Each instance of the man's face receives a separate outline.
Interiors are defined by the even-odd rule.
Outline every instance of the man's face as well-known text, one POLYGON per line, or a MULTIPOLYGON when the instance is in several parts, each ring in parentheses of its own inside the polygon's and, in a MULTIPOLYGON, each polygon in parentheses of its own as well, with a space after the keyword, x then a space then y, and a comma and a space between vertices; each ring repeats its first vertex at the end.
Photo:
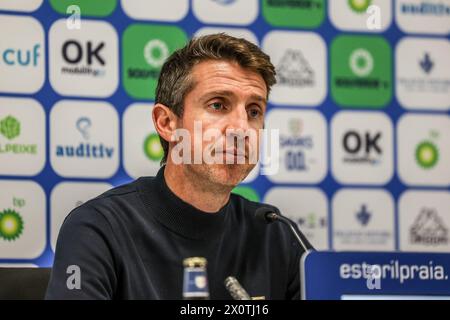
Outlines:
POLYGON ((198 134, 198 130, 194 132, 194 123, 201 124, 203 133, 213 130, 219 135, 210 140, 200 137, 203 155, 203 160, 201 164, 186 164, 185 168, 193 173, 208 184, 232 188, 241 182, 254 167, 256 161, 252 161, 251 152, 258 154, 259 138, 258 131, 264 127, 264 115, 266 108, 267 89, 264 80, 258 73, 242 68, 234 62, 208 60, 195 65, 192 71, 194 87, 185 97, 183 115, 178 122, 178 127, 189 131, 191 138, 191 156, 194 160, 194 134, 198 134), (229 132, 254 132, 256 139, 252 141, 248 136, 241 140, 241 145, 245 148, 239 148, 239 144, 229 132), (205 155, 223 160, 213 164, 205 163, 205 155), (238 162, 238 157, 242 160, 245 156, 245 163, 238 162), (234 164, 229 164, 231 159, 234 164))

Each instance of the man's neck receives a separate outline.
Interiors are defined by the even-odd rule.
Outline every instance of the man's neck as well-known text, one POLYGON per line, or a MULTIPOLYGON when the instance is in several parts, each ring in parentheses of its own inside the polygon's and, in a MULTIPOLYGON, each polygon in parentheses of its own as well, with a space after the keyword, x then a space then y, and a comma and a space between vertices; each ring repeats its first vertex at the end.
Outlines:
POLYGON ((164 177, 167 185, 174 194, 185 202, 190 204, 199 210, 210 213, 214 213, 218 211, 228 202, 231 190, 218 190, 218 188, 213 186, 208 187, 204 182, 200 181, 185 169, 183 165, 175 165, 169 161, 166 165, 164 172, 164 177))

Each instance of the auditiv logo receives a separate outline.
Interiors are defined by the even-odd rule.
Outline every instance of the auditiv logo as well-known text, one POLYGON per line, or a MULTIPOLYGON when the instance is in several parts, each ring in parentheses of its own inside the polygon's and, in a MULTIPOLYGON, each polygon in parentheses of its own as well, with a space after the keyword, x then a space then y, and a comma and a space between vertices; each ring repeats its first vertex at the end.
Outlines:
POLYGON ((112 158, 114 152, 114 148, 106 146, 102 143, 98 144, 88 142, 91 140, 90 130, 92 126, 92 122, 90 118, 86 117, 80 117, 76 122, 76 128, 79 132, 84 141, 85 142, 80 142, 77 146, 71 145, 56 145, 56 157, 83 158, 96 158, 101 159, 108 158, 112 158))
POLYGON ((104 67, 106 63, 102 55, 102 52, 105 46, 105 42, 95 43, 91 41, 87 41, 86 43, 81 43, 76 40, 67 40, 62 47, 62 55, 65 62, 72 66, 70 67, 65 66, 61 68, 61 73, 65 74, 88 75, 96 77, 105 76, 105 71, 104 67))

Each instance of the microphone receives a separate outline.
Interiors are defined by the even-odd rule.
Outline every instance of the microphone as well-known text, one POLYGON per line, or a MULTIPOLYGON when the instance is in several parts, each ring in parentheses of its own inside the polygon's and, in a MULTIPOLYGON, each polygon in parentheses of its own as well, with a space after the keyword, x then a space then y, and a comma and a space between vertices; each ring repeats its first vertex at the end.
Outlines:
POLYGON ((275 213, 273 209, 268 207, 261 207, 256 210, 255 215, 256 218, 264 220, 267 224, 269 224, 275 221, 278 221, 288 226, 291 232, 305 252, 310 250, 305 244, 304 242, 297 231, 294 227, 294 222, 288 218, 275 213))
POLYGON ((234 300, 251 300, 250 296, 240 284, 236 278, 231 276, 230 276, 225 279, 224 283, 226 288, 234 300))

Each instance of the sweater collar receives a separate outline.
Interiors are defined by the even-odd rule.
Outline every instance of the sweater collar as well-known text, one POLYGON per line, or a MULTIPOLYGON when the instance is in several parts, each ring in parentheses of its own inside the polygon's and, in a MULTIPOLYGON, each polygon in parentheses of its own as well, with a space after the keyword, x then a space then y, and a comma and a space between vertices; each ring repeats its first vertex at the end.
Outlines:
POLYGON ((171 191, 166 182, 164 176, 165 165, 159 169, 155 178, 140 178, 140 194, 144 205, 159 222, 172 231, 181 235, 187 238, 199 240, 208 240, 216 237, 222 233, 228 213, 231 208, 230 200, 218 211, 214 213, 209 213, 198 209, 181 199, 171 191))

